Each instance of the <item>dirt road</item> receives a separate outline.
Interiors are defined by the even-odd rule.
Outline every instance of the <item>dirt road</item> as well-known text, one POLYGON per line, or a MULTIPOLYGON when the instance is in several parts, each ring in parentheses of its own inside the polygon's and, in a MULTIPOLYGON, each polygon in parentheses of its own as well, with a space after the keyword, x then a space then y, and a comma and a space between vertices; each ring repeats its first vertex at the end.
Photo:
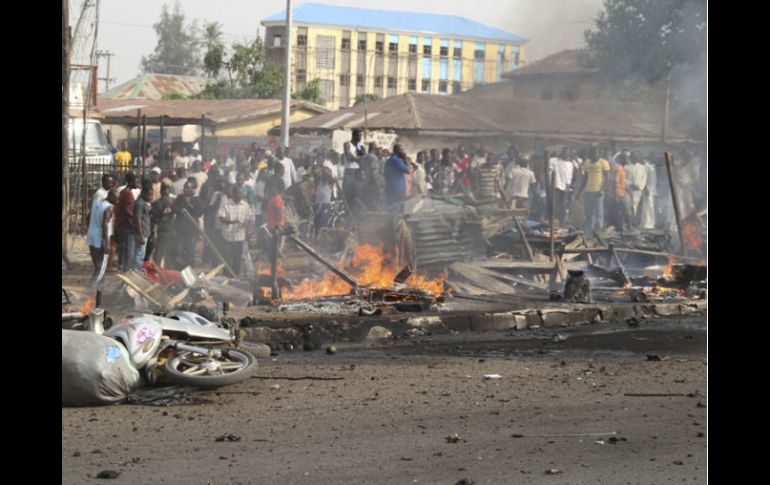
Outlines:
POLYGON ((255 378, 227 388, 192 394, 208 403, 165 407, 141 405, 62 409, 62 484, 114 483, 119 484, 405 483, 454 484, 465 478, 476 483, 559 484, 653 484, 706 482, 706 356, 705 323, 703 319, 646 321, 637 328, 614 325, 478 335, 467 334, 340 346, 335 356, 317 352, 287 352, 261 362, 255 378), (121 472, 115 480, 94 478, 103 469, 121 472), (501 374, 499 380, 484 380, 484 374, 501 374))

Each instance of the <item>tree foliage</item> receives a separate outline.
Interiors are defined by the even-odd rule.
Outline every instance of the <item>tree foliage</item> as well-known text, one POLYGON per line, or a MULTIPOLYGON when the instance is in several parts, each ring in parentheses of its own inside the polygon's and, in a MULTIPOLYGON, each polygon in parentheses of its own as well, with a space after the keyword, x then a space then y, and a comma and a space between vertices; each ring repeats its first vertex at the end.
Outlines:
POLYGON ((168 5, 164 3, 159 21, 152 26, 157 34, 157 43, 153 54, 142 57, 142 68, 145 73, 158 73, 180 75, 196 75, 200 66, 199 45, 197 37, 197 22, 193 21, 190 25, 185 23, 185 16, 178 1, 175 2, 173 13, 169 11, 168 5))
POLYGON ((224 61, 225 47, 221 39, 222 35, 221 25, 217 22, 210 22, 205 24, 203 35, 203 42, 206 48, 206 52, 203 59, 203 69, 207 76, 213 78, 217 78, 223 66, 224 61))
POLYGON ((705 58, 707 29, 706 0, 604 0, 604 9, 596 18, 596 30, 585 32, 586 41, 596 56, 597 67, 611 79, 636 77, 653 84, 667 78, 674 68, 698 64, 705 58))
POLYGON ((365 94, 361 94, 356 96, 353 107, 354 106, 356 106, 360 104, 364 103, 364 101, 368 102, 375 101, 379 99, 380 99, 378 95, 371 93, 367 93, 365 94))
POLYGON ((230 57, 223 53, 222 64, 226 73, 226 79, 209 83, 199 97, 203 99, 274 98, 280 96, 283 86, 283 75, 279 67, 268 59, 262 38, 258 37, 254 41, 245 43, 232 43, 230 57))
POLYGON ((303 90, 297 93, 293 96, 295 99, 299 99, 309 101, 316 104, 323 105, 325 104, 326 100, 322 97, 320 87, 320 78, 316 78, 311 81, 307 84, 303 90))

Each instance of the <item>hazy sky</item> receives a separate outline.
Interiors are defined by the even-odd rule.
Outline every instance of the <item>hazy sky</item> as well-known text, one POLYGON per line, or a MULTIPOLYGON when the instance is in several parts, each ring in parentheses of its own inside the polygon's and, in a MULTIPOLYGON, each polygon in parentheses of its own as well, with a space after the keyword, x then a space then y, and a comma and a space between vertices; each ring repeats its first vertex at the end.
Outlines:
MULTIPOLYGON (((307 0, 313 3, 325 3, 339 5, 392 10, 429 12, 462 16, 529 38, 527 61, 532 61, 563 49, 584 46, 583 30, 593 27, 593 21, 602 6, 602 0, 448 0, 441 1, 397 0, 307 0)), ((110 77, 116 78, 112 86, 125 82, 139 74, 141 57, 152 53, 157 41, 152 25, 158 21, 163 0, 100 0, 100 20, 97 49, 110 51, 115 54, 111 60, 110 77)), ((196 18, 201 26, 204 21, 216 21, 222 24, 226 43, 253 39, 259 27, 261 36, 265 31, 260 25, 261 20, 285 9, 286 0, 180 0, 187 23, 196 18)), ((101 59, 99 77, 105 76, 106 60, 101 59)), ((293 0, 294 7, 306 0, 293 0)), ((99 82, 99 91, 104 91, 104 82, 99 82)), ((169 7, 173 8, 173 0, 167 0, 169 7)))

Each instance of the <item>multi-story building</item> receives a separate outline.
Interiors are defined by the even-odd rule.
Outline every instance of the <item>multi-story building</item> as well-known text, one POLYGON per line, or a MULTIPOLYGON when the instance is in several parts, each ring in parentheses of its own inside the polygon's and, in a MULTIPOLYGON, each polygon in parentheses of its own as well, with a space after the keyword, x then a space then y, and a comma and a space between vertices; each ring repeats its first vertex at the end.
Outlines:
MULTIPOLYGON (((353 8, 319 4, 303 3, 293 9, 291 38, 292 92, 302 91, 311 80, 320 79, 320 88, 327 107, 333 109, 351 107, 359 95, 374 94, 381 98, 412 92, 440 95, 458 93, 480 84, 498 81, 504 73, 524 64, 524 50, 527 39, 459 16, 353 8)), ((263 20, 268 57, 281 66, 285 64, 285 11, 263 20)))

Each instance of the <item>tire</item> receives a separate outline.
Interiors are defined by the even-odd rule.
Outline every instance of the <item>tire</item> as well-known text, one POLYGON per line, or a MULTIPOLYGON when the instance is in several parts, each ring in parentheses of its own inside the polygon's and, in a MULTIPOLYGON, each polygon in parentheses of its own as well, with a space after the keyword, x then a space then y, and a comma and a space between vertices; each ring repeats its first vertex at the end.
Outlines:
POLYGON ((214 359, 193 352, 183 351, 176 354, 165 362, 164 369, 164 375, 168 381, 174 384, 208 388, 229 385, 248 379, 253 374, 257 367, 257 361, 249 352, 232 348, 222 350, 222 358, 214 359), (196 363, 205 363, 210 364, 214 363, 223 364, 242 364, 232 371, 217 369, 207 371, 197 366, 204 373, 196 374, 189 373, 196 370, 196 363))
POLYGON ((238 348, 246 351, 256 358, 266 358, 270 356, 272 351, 269 345, 263 344, 255 342, 247 341, 243 341, 239 344, 238 348))

